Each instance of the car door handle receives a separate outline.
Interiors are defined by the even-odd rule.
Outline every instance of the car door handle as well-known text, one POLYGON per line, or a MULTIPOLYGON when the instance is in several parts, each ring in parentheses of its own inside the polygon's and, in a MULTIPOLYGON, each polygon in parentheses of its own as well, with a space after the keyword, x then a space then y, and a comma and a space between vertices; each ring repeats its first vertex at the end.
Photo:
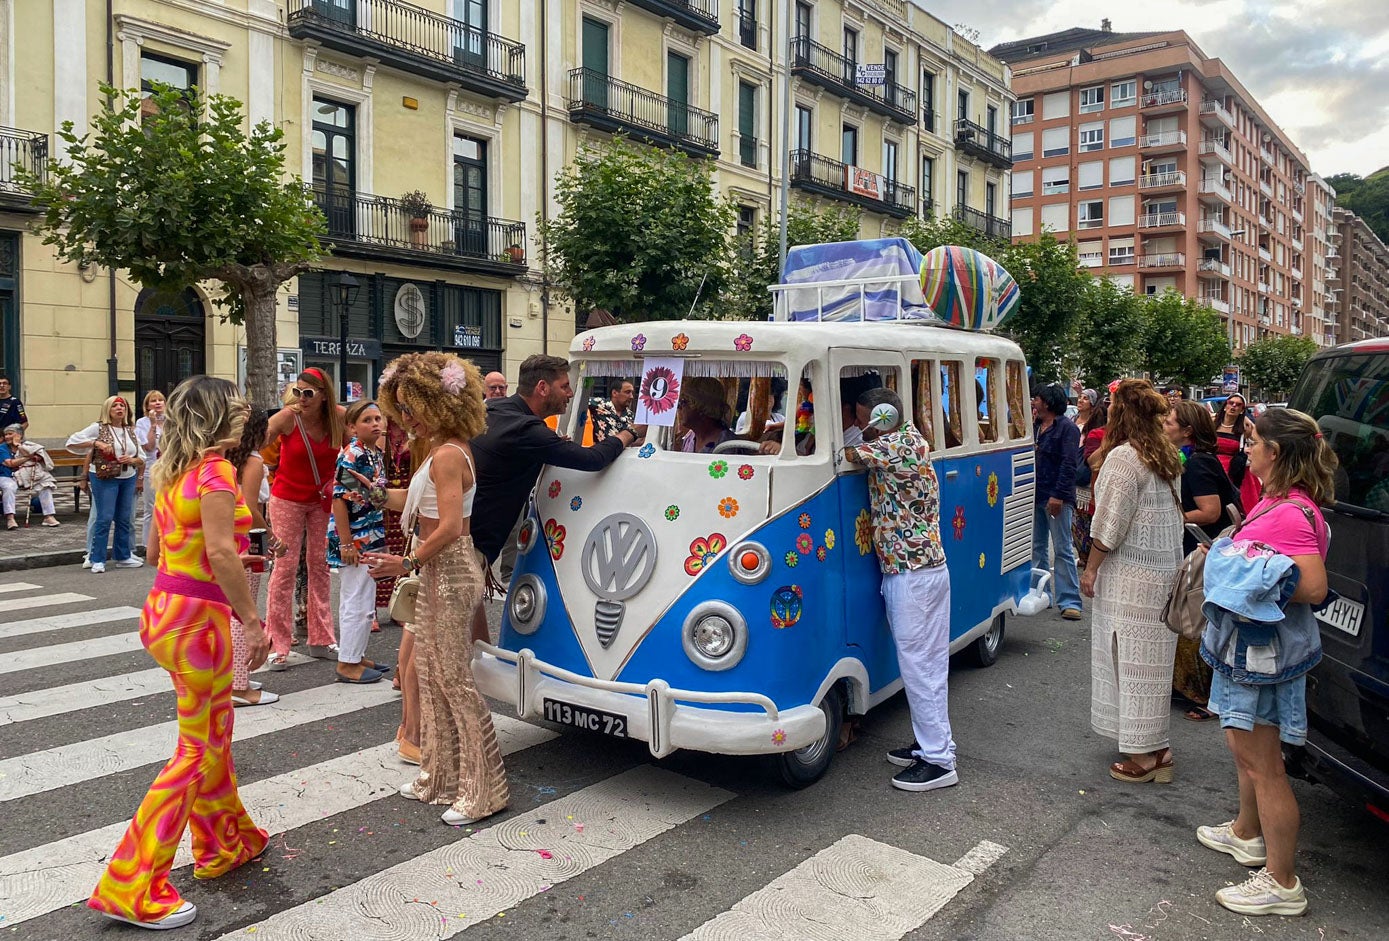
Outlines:
POLYGON ((947 479, 956 479, 959 475, 959 470, 948 470, 945 475, 947 479))

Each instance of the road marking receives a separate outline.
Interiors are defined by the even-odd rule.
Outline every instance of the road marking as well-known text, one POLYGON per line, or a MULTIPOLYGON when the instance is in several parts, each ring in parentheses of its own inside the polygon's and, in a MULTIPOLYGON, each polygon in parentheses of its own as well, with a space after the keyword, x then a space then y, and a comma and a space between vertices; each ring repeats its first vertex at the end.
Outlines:
POLYGON ((1007 847, 985 840, 979 843, 953 864, 954 867, 977 875, 981 874, 990 867, 1007 852, 1007 847))
MULTIPOLYGON (((398 788, 415 770, 396 759, 398 745, 389 743, 298 769, 240 787, 240 795, 253 820, 274 836, 395 794, 398 788)), ((123 821, 0 858, 0 909, 5 915, 4 925, 17 924, 86 899, 105 868, 105 863, 129 824, 123 821)), ((556 733, 507 716, 492 715, 503 755, 513 754, 556 737, 556 733)), ((173 864, 174 868, 191 864, 190 835, 186 831, 173 864)), ((266 853, 267 864, 279 861, 282 850, 274 847, 266 853)))
POLYGON ((37 590, 42 588, 42 586, 24 582, 17 582, 0 585, 0 593, 9 593, 28 590, 37 590))
MULTIPOLYGON (((856 834, 849 834, 685 936, 680 941, 799 941, 810 938, 852 938, 856 941, 896 941, 921 926, 998 857, 993 857, 974 870, 944 864, 856 834)), ((978 866, 991 852, 980 847, 994 847, 1000 856, 1007 849, 991 843, 981 843, 962 858, 978 866)))
MULTIPOLYGON (((0 803, 166 760, 171 753, 178 734, 175 720, 0 760, 0 803)), ((339 716, 393 701, 398 695, 387 682, 347 690, 335 683, 283 696, 273 707, 242 709, 234 722, 234 741, 244 740, 339 716)))
MULTIPOLYGON (((57 631, 67 627, 88 627, 108 621, 128 621, 140 616, 140 607, 101 607, 93 612, 77 612, 73 614, 55 614, 49 617, 35 617, 22 621, 9 621, 5 624, 0 624, 0 637, 21 637, 26 634, 40 634, 44 631, 57 631)), ((53 595, 53 598, 66 598, 70 600, 93 600, 84 595, 53 595)), ((7 599, 3 606, 7 613, 15 610, 14 602, 7 599)), ((64 605, 68 602, 43 602, 64 605)))
POLYGON ((138 630, 131 630, 123 633, 103 636, 87 640, 14 651, 0 656, 0 674, 21 672, 59 664, 68 663, 143 650, 138 630))
MULTIPOLYGON (((54 687, 0 698, 0 726, 49 717, 103 705, 173 692, 168 673, 160 667, 58 687, 54 687)), ((289 658, 290 665, 313 662, 309 656, 291 652, 289 658)))
POLYGON ((366 923, 371 937, 446 939, 613 858, 733 798, 735 794, 653 766, 640 766, 543 805, 541 818, 533 809, 299 906, 282 911, 262 922, 227 933, 224 941, 295 939, 362 937, 366 923))

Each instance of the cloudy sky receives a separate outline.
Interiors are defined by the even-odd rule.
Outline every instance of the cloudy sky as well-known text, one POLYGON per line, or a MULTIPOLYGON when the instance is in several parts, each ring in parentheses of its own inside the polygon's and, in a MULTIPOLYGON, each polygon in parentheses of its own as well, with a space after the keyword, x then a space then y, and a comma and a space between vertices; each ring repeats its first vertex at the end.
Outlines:
POLYGON ((1389 1, 1370 0, 1152 0, 1131 6, 1082 0, 1051 0, 1047 4, 1022 0, 912 0, 945 22, 979 30, 984 47, 1077 26, 1099 28, 1102 18, 1111 17, 1115 32, 1184 29, 1208 56, 1221 58, 1312 161, 1313 170, 1325 176, 1345 171, 1364 175, 1389 164, 1389 1))

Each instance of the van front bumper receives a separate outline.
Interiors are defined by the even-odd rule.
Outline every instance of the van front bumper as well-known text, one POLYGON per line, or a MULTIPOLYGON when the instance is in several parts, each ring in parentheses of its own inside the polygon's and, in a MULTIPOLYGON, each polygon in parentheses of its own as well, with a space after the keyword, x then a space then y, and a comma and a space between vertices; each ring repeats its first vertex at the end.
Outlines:
POLYGON ((646 742, 652 755, 659 758, 681 749, 736 755, 752 755, 790 752, 814 743, 826 734, 826 716, 817 705, 805 705, 780 711, 768 697, 754 693, 714 693, 674 689, 658 678, 643 685, 584 677, 538 659, 529 648, 515 653, 482 641, 476 642, 472 669, 481 693, 514 706, 519 718, 542 720, 545 699, 622 715, 627 721, 627 737, 646 742), (751 704, 762 711, 734 712, 689 704, 751 704))

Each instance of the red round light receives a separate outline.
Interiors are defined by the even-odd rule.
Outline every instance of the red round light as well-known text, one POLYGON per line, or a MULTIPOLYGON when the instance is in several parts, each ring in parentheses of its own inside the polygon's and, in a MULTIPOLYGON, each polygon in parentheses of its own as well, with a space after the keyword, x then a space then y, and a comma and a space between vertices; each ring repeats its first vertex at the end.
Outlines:
POLYGON ((743 553, 740 558, 740 563, 745 570, 750 572, 756 570, 759 566, 761 562, 760 557, 754 552, 749 550, 743 553))

